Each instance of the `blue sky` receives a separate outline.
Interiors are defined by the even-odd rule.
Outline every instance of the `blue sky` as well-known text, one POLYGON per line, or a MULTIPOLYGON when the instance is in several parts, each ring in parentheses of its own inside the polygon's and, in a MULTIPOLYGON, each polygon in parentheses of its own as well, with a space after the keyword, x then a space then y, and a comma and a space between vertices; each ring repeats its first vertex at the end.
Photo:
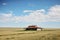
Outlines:
POLYGON ((60 0, 0 0, 0 27, 27 27, 29 25, 36 25, 40 26, 44 28, 60 28, 60 0))

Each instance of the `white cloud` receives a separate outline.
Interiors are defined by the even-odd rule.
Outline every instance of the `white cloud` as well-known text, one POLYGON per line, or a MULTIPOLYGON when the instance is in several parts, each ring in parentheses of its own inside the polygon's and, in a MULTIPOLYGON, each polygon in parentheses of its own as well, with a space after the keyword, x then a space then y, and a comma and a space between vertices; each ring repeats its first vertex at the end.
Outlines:
POLYGON ((2 14, 0 17, 0 22, 6 22, 10 21, 10 19, 11 15, 9 14, 2 14))
POLYGON ((2 5, 7 5, 7 3, 2 3, 2 5))
POLYGON ((51 21, 60 22, 60 5, 56 5, 52 7, 48 10, 48 18, 46 19, 50 19, 47 21, 51 21))
POLYGON ((24 13, 29 12, 33 12, 33 10, 24 10, 24 13))
POLYGON ((0 22, 11 22, 12 20, 13 15, 10 11, 9 13, 0 13, 0 22))
POLYGON ((1 14, 1 16, 7 17, 11 17, 13 15, 11 14, 1 14))
MULTIPOLYGON (((33 22, 41 22, 42 20, 42 23, 45 19, 44 14, 45 10, 41 9, 42 10, 36 10, 31 12, 29 15, 25 16, 24 17, 24 21, 33 22)), ((29 11, 28 10, 28 12, 29 12, 29 11)))
POLYGON ((16 22, 14 23, 23 22, 48 22, 49 21, 60 22, 60 5, 54 5, 56 6, 51 6, 53 7, 49 8, 47 14, 44 14, 47 12, 43 9, 37 10, 24 10, 24 13, 28 12, 29 14, 30 15, 20 16, 16 16, 10 12, 9 14, 0 14, 0 22, 16 22))

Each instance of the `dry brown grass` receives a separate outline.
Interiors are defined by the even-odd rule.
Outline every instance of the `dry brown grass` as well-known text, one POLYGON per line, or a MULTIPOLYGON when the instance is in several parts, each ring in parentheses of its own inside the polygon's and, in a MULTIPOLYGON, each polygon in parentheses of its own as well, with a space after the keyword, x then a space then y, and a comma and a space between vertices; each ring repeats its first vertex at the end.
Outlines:
POLYGON ((24 31, 24 29, 14 28, 0 28, 0 40, 60 40, 60 29, 45 29, 42 31, 38 30, 40 31, 24 31))

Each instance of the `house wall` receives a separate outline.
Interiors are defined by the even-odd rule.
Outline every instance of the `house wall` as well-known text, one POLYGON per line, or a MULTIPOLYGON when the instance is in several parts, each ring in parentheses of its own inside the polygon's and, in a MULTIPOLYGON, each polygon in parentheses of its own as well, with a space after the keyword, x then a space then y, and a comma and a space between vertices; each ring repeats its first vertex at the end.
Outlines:
POLYGON ((37 28, 26 28, 26 30, 37 30, 37 28))

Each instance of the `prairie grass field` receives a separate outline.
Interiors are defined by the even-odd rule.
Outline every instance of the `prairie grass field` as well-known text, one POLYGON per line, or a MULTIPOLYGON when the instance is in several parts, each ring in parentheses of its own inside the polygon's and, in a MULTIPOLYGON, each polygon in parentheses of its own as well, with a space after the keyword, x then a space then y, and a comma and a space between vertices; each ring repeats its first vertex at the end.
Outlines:
POLYGON ((60 40, 60 29, 43 29, 43 31, 39 30, 35 31, 25 31, 25 29, 15 28, 0 28, 0 40, 60 40))

